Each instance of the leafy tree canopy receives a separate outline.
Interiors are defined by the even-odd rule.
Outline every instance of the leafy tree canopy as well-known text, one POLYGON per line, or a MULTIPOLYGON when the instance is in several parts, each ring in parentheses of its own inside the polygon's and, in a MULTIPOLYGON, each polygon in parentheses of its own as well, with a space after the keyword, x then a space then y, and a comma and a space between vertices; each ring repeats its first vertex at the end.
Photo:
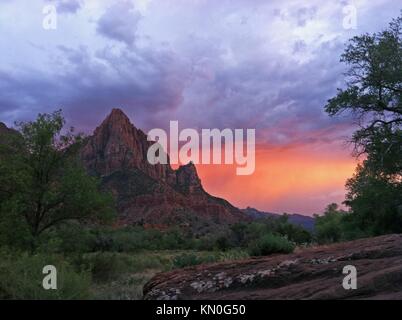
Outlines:
POLYGON ((364 155, 364 159, 358 167, 354 176, 348 180, 346 186, 348 191, 345 203, 352 209, 354 222, 367 234, 374 235, 395 232, 402 232, 402 37, 402 15, 390 23, 387 29, 379 33, 357 36, 351 39, 341 59, 349 67, 346 73, 346 89, 338 89, 338 95, 329 100, 325 108, 328 113, 332 116, 345 112, 352 114, 357 121, 359 128, 354 134, 352 140, 355 144, 355 156, 364 155))
POLYGON ((370 35, 366 34, 352 38, 340 60, 350 66, 346 73, 347 87, 343 89, 339 89, 336 97, 330 99, 325 110, 332 116, 345 112, 350 112, 355 118, 360 128, 354 133, 353 138, 357 155, 367 154, 367 165, 371 166, 379 173, 390 175, 401 175, 402 164, 402 37, 402 15, 392 21, 387 29, 381 32, 370 35))
POLYGON ((17 123, 18 133, 9 135, 7 142, 0 144, 0 219, 5 225, 6 216, 14 219, 12 225, 18 224, 24 221, 33 240, 46 230, 66 220, 78 220, 105 221, 113 216, 113 205, 111 197, 100 192, 98 181, 93 177, 87 175, 84 169, 80 164, 77 153, 83 139, 82 135, 76 135, 71 127, 64 135, 62 132, 65 122, 60 110, 50 114, 39 114, 35 121, 17 123))

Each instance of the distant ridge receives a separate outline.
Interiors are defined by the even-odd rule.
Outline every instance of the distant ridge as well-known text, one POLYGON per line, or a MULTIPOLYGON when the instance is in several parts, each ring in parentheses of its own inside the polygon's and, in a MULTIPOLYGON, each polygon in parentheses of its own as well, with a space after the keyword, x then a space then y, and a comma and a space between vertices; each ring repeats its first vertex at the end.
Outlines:
MULTIPOLYGON (((315 223, 315 219, 312 217, 307 216, 299 214, 288 214, 288 221, 293 224, 301 226, 305 229, 309 231, 313 231, 314 229, 315 223)), ((271 217, 278 218, 282 216, 281 214, 260 211, 254 208, 248 207, 246 209, 242 209, 243 212, 253 219, 263 219, 269 217, 271 217)))

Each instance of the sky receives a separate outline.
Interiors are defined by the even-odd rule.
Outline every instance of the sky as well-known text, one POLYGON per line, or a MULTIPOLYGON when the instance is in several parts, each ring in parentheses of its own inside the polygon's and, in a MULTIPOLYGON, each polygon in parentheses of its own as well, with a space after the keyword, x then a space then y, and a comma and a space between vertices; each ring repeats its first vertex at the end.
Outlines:
POLYGON ((238 207, 254 207, 264 211, 310 214, 321 212, 331 202, 343 202, 345 180, 353 174, 357 162, 351 155, 352 148, 346 142, 355 128, 353 120, 347 116, 331 118, 324 111, 325 102, 336 94, 336 89, 344 86, 345 66, 338 62, 344 46, 352 36, 383 30, 400 11, 394 0, 321 1, 317 0, 120 0, 0 0, 0 120, 10 126, 16 121, 33 120, 38 113, 49 112, 62 108, 68 124, 89 135, 114 107, 121 108, 136 126, 147 132, 154 128, 169 128, 169 120, 178 120, 181 128, 256 129, 257 144, 255 174, 248 176, 236 176, 234 166, 197 165, 205 189, 213 195, 224 197, 238 207), (57 9, 57 24, 49 24, 49 4, 57 9), (357 20, 347 20, 355 10, 357 20))

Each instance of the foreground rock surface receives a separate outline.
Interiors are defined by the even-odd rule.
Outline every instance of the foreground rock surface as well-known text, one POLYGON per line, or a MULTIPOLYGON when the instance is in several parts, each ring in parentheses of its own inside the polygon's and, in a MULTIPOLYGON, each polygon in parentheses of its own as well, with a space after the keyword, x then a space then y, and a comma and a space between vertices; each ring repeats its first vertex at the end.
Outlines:
POLYGON ((206 299, 304 299, 402 299, 402 235, 389 235, 380 237, 364 239, 327 246, 304 249, 289 255, 276 255, 239 261, 197 266, 156 275, 144 286, 144 298, 149 300, 206 299), (354 265, 357 269, 357 290, 345 290, 342 285, 343 277, 342 271, 345 265, 354 265))

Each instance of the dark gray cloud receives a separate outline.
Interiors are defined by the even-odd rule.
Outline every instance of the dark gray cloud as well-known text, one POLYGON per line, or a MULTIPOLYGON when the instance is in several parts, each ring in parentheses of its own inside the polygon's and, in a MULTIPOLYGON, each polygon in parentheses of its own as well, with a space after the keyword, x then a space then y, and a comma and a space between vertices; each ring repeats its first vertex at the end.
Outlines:
POLYGON ((326 101, 335 91, 343 70, 337 61, 343 46, 339 42, 324 44, 318 48, 321 58, 297 67, 281 59, 276 59, 267 64, 266 58, 251 58, 245 63, 227 69, 219 44, 206 42, 202 39, 193 38, 191 44, 191 61, 185 60, 174 51, 127 47, 117 49, 110 45, 91 54, 88 47, 71 48, 64 46, 58 46, 58 53, 51 63, 55 68, 52 75, 32 70, 17 75, 0 74, 0 90, 7 93, 0 101, 3 113, 18 107, 30 118, 38 111, 50 111, 60 107, 66 111, 68 117, 74 120, 80 129, 90 129, 97 125, 113 106, 123 108, 137 124, 145 129, 156 127, 168 128, 169 120, 179 120, 187 127, 202 128, 256 128, 259 142, 271 145, 291 144, 302 141, 306 143, 329 142, 329 137, 339 139, 338 127, 342 135, 345 130, 342 120, 329 118, 322 109, 326 101))
POLYGON ((128 45, 133 45, 136 39, 137 27, 139 22, 141 18, 141 14, 135 9, 133 4, 129 1, 120 1, 122 2, 117 2, 110 7, 106 9, 105 13, 101 17, 97 23, 97 32, 103 36, 107 37, 107 38, 125 43, 128 45))
MULTIPOLYGON (((211 127, 250 128, 256 128, 259 141, 271 144, 289 144, 303 139, 308 143, 314 143, 320 141, 328 141, 328 137, 339 139, 344 137, 345 128, 351 124, 347 119, 332 119, 325 113, 323 108, 327 101, 334 93, 342 78, 343 66, 337 62, 343 47, 342 42, 335 41, 330 43, 324 43, 316 49, 320 55, 320 59, 314 59, 307 63, 299 65, 287 62, 285 58, 269 56, 261 58, 253 57, 241 64, 227 69, 222 59, 214 58, 222 54, 217 47, 211 46, 211 57, 201 49, 199 51, 207 62, 195 64, 196 73, 192 79, 191 88, 186 91, 188 99, 181 108, 179 116, 186 125, 197 128, 211 127), (327 128, 335 130, 332 134, 327 128)), ((198 47, 196 43, 192 42, 192 48, 198 47)), ((197 57, 197 52, 193 52, 193 57, 197 57)), ((163 122, 163 115, 159 120, 163 122)))
POLYGON ((107 113, 114 107, 120 107, 144 125, 149 117, 161 111, 173 110, 181 103, 184 84, 186 76, 178 58, 170 51, 134 50, 124 49, 114 54, 108 48, 98 51, 94 55, 90 54, 88 48, 83 46, 76 49, 60 46, 59 53, 52 62, 55 69, 52 75, 36 70, 25 70, 14 74, 0 73, 0 90, 5 93, 0 96, 0 117, 4 118, 11 117, 13 110, 19 110, 19 118, 28 119, 34 117, 37 112, 48 112, 61 107, 70 119, 74 119, 75 124, 81 129, 91 129, 98 124, 107 113))
MULTIPOLYGON (((248 7, 241 1, 208 2, 200 1, 190 5, 179 0, 156 2, 142 0, 141 15, 131 1, 110 1, 94 6, 92 10, 62 21, 58 33, 40 33, 41 42, 32 38, 29 54, 33 61, 44 59, 43 65, 21 63, 12 67, 0 66, 0 119, 9 123, 13 120, 33 118, 37 112, 50 111, 61 107, 74 125, 84 129, 93 129, 113 106, 123 108, 137 125, 147 130, 153 127, 167 128, 170 120, 179 120, 183 126, 197 128, 256 128, 259 142, 277 145, 304 141, 312 143, 340 138, 350 125, 350 119, 330 119, 323 109, 327 99, 334 95, 337 87, 342 86, 343 66, 338 62, 344 43, 352 34, 342 29, 340 3, 320 5, 318 0, 286 3, 255 0, 248 7), (47 39, 53 40, 52 46, 48 46, 47 39), (86 30, 81 35, 78 30, 86 30)), ((76 12, 84 2, 76 1, 58 1, 59 5, 65 3, 64 11, 76 12)), ((24 62, 28 54, 19 49, 20 60, 24 62)), ((81 10, 88 10, 89 5, 82 6, 81 10)), ((20 42, 27 42, 24 34, 20 42)))
POLYGON ((57 9, 57 12, 63 14, 74 14, 79 10, 81 9, 83 0, 47 0, 47 3, 51 4, 55 4, 57 9))

